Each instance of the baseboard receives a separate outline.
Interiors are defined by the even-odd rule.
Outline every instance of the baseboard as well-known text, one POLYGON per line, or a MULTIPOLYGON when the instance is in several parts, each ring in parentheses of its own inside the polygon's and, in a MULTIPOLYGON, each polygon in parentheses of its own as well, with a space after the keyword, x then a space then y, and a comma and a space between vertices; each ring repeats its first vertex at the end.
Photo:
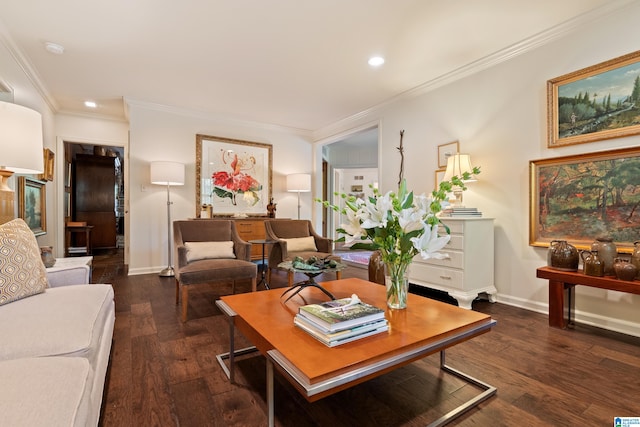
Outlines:
MULTIPOLYGON (((640 337, 640 324, 619 319, 614 319, 602 315, 586 312, 579 310, 575 310, 574 320, 578 323, 596 327, 637 337, 640 337)), ((497 297, 498 302, 508 305, 548 315, 548 304, 531 301, 515 297, 504 295, 499 293, 497 297)))

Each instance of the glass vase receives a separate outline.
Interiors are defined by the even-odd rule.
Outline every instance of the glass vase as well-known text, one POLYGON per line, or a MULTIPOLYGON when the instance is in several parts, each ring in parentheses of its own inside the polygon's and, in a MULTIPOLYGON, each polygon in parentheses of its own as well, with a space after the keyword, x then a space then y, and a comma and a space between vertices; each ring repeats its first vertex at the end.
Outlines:
POLYGON ((385 263, 385 281, 387 300, 387 307, 394 309, 405 309, 407 306, 407 300, 409 281, 409 269, 410 263, 385 263))

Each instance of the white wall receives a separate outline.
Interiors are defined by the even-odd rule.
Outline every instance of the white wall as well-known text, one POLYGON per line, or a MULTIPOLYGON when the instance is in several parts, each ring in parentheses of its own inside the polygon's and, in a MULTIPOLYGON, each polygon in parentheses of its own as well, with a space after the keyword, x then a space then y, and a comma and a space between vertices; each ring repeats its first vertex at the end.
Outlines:
MULTIPOLYGON (((261 126, 219 121, 199 115, 173 111, 130 101, 130 170, 129 179, 130 201, 130 275, 157 272, 167 265, 167 240, 166 187, 152 185, 149 181, 149 162, 156 160, 169 160, 184 163, 186 167, 184 187, 171 187, 172 220, 192 218, 196 215, 195 172, 196 134, 201 134, 273 144, 273 197, 277 205, 277 218, 297 217, 297 194, 286 192, 285 177, 291 173, 311 173, 312 144, 303 137, 283 130, 261 126)), ((301 193, 301 218, 311 218, 312 193, 301 193)))
MULTIPOLYGON (((554 149, 547 149, 546 132, 546 82, 550 79, 637 50, 637 21, 640 16, 640 4, 636 2, 627 8, 602 19, 581 26, 562 38, 497 65, 413 98, 397 102, 382 110, 373 112, 352 125, 359 126, 365 121, 380 120, 381 192, 396 188, 400 159, 397 149, 400 129, 404 129, 405 175, 411 188, 419 192, 431 191, 434 184, 434 171, 437 167, 437 145, 459 139, 462 152, 470 153, 474 164, 481 166, 482 172, 477 183, 470 184, 465 197, 465 205, 478 207, 487 216, 495 218, 495 277, 499 301, 547 313, 548 295, 547 281, 536 279, 536 268, 546 264, 546 249, 530 247, 528 243, 529 217, 529 192, 528 169, 530 160, 640 145, 640 136, 636 136, 554 149)), ((640 336, 640 296, 597 289, 578 287, 576 294, 576 320, 640 336)), ((346 132, 347 124, 341 129, 332 128, 323 133, 346 132)))
MULTIPOLYGON (((4 39, 0 36, 0 79, 12 88, 14 93, 13 103, 33 109, 42 115, 43 131, 43 147, 48 148, 55 152, 55 118, 52 110, 37 90, 13 56, 12 51, 7 45, 4 39)), ((55 203, 53 184, 49 181, 46 185, 47 229, 47 234, 37 237, 40 246, 54 246, 56 241, 55 229, 56 219, 54 215, 49 215, 50 209, 55 203)), ((17 176, 15 174, 9 181, 10 187, 16 191, 15 205, 17 214, 18 202, 17 176)), ((0 145, 0 155, 3 147, 0 145)), ((38 178, 35 174, 32 178, 38 178)))
MULTIPOLYGON (((55 216, 56 222, 52 225, 51 232, 55 232, 55 242, 56 256, 64 257, 64 178, 65 174, 64 149, 64 142, 84 143, 94 145, 100 145, 124 147, 125 194, 128 195, 127 180, 129 169, 127 158, 128 150, 128 138, 129 124, 123 121, 111 120, 104 120, 90 117, 62 114, 57 114, 55 118, 57 139, 55 151, 56 155, 55 170, 55 177, 51 186, 55 189, 55 207, 51 206, 48 209, 48 215, 55 216)), ((128 263, 128 246, 125 241, 125 263, 128 263)))

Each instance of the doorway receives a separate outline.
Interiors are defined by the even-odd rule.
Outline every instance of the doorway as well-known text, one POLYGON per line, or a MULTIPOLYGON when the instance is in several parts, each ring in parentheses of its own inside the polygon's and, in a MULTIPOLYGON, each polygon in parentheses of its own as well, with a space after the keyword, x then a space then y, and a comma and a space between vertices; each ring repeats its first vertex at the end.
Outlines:
MULTIPOLYGON (((64 175, 64 199, 62 216, 65 224, 72 223, 85 223, 93 228, 89 237, 93 257, 109 258, 115 263, 124 264, 125 253, 125 200, 124 151, 123 147, 64 141, 64 156, 65 162, 64 175)), ((69 248, 65 247, 70 257, 74 255, 73 248, 87 247, 87 243, 74 240, 69 243, 69 248)), ((73 239, 84 239, 84 236, 73 236, 73 239)))
MULTIPOLYGON (((322 186, 323 200, 327 200, 332 204, 336 204, 340 201, 332 194, 336 192, 356 195, 361 197, 372 194, 369 185, 375 185, 379 182, 378 157, 378 126, 355 132, 337 141, 322 146, 323 168, 323 179, 322 186)), ((335 239, 339 237, 335 231, 341 222, 340 215, 325 209, 323 213, 323 232, 325 236, 335 239)))

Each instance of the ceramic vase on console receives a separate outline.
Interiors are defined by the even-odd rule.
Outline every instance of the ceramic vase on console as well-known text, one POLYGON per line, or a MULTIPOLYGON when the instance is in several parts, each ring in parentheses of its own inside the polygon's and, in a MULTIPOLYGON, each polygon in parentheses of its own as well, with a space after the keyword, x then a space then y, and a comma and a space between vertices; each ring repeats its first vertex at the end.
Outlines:
POLYGON ((560 270, 567 271, 577 271, 579 263, 579 253, 575 247, 564 240, 553 240, 550 244, 548 252, 548 262, 550 267, 560 270))
POLYGON ((612 238, 606 237, 598 237, 595 242, 592 243, 591 247, 591 251, 597 251, 599 257, 604 264, 604 275, 615 275, 614 268, 613 269, 614 260, 617 256, 617 248, 612 238))
POLYGON ((615 275, 619 280, 632 281, 634 280, 637 274, 638 270, 628 259, 620 258, 614 258, 614 269, 615 275))
POLYGON ((394 263, 390 262, 385 264, 385 282, 387 301, 387 307, 394 309, 405 309, 407 306, 407 299, 409 283, 409 269, 410 263, 404 263, 400 262, 394 263))

